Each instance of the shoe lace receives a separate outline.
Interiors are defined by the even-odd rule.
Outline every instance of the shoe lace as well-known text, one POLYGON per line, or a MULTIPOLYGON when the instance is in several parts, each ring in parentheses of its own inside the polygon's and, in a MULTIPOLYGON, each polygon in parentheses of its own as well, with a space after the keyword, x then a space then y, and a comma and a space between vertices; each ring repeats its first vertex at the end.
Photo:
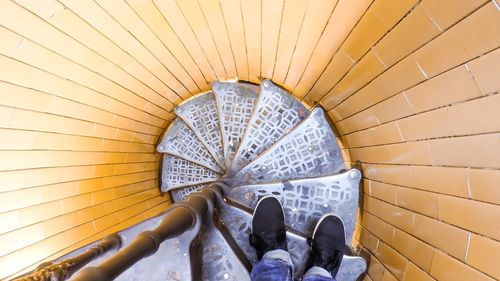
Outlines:
POLYGON ((311 257, 313 265, 321 267, 325 269, 330 272, 335 271, 339 268, 343 255, 339 250, 335 250, 333 254, 323 251, 315 244, 311 238, 308 238, 308 241, 311 247, 311 257))
POLYGON ((254 247, 257 251, 258 260, 259 259, 261 259, 264 253, 275 249, 282 249, 286 250, 286 230, 284 229, 280 229, 276 234, 275 239, 273 239, 271 243, 266 242, 262 237, 258 235, 253 233, 249 235, 249 241, 250 245, 254 247))

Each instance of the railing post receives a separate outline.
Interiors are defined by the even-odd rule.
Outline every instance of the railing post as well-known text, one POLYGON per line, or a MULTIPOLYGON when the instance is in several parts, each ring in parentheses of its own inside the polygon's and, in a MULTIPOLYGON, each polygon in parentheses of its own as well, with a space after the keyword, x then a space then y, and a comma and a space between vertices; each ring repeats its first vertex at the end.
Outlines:
POLYGON ((173 204, 163 220, 157 228, 151 231, 145 231, 140 234, 128 245, 120 250, 98 266, 84 268, 72 279, 76 281, 105 281, 114 279, 141 259, 153 254, 159 249, 161 243, 168 239, 178 236, 193 227, 196 223, 197 218, 202 218, 208 208, 208 204, 207 200, 215 201, 217 197, 216 194, 221 192, 220 186, 212 185, 211 187, 203 189, 196 193, 204 196, 193 194, 186 199, 184 203, 173 204))

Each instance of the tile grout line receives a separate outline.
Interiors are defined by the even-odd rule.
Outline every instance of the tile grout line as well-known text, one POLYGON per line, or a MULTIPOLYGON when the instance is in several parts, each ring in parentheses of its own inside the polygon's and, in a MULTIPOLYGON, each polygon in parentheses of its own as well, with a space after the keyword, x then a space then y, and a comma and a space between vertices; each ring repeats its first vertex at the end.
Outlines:
POLYGON ((500 3, 496 0, 492 0, 492 1, 496 8, 500 11, 500 3))
POLYGON ((468 264, 467 263, 470 247, 470 245, 471 237, 472 233, 470 232, 469 231, 468 236, 466 250, 465 256, 464 259, 464 263, 468 264))
MULTIPOLYGON (((486 55, 487 54, 484 54, 479 57, 475 59, 469 61, 464 64, 465 68, 467 72, 474 82, 474 83, 481 94, 483 92, 480 87, 474 75, 470 69, 468 64, 475 61, 479 60, 482 57, 486 55)), ((495 49, 488 53, 491 53, 493 52, 497 49, 495 49)))

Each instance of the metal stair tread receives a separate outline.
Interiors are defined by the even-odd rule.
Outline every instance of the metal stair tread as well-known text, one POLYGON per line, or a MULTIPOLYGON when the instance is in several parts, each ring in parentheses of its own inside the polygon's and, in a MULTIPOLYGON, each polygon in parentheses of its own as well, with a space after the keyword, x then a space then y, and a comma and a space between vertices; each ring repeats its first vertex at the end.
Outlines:
POLYGON ((251 84, 238 82, 215 82, 211 84, 213 92, 216 98, 219 115, 225 161, 226 167, 230 167, 233 159, 238 148, 252 113, 258 97, 259 87, 251 84))
POLYGON ((217 172, 223 172, 213 157, 189 126, 180 118, 176 118, 167 129, 160 143, 157 147, 157 150, 162 153, 167 153, 209 168, 217 172))
POLYGON ((269 80, 264 80, 261 84, 261 91, 255 107, 246 129, 243 137, 232 164, 230 168, 231 173, 235 173, 242 168, 275 142, 296 126, 302 120, 308 116, 309 112, 300 102, 284 90, 274 84, 269 80))
POLYGON ((220 124, 215 97, 212 92, 210 92, 195 97, 183 103, 175 108, 175 113, 189 126, 211 154, 217 162, 223 169, 225 168, 224 159, 224 155, 222 147, 222 140, 220 128, 220 124))
MULTIPOLYGON (((257 260, 255 252, 248 242, 248 235, 251 231, 251 226, 252 214, 229 204, 222 204, 217 213, 224 222, 225 227, 226 227, 252 264, 255 264, 257 260)), ((294 271, 295 279, 298 280, 304 273, 309 255, 309 245, 306 237, 287 231, 287 235, 288 247, 294 267, 294 271)), ((366 262, 363 258, 358 256, 344 255, 339 271, 336 277, 337 280, 355 281, 366 269, 366 262)))
POLYGON ((218 281, 222 280, 239 281, 250 281, 250 275, 248 270, 238 256, 233 250, 221 232, 216 225, 216 219, 214 216, 214 210, 215 208, 213 204, 209 204, 207 216, 204 220, 205 222, 200 234, 200 241, 202 241, 202 279, 205 281, 218 281))
POLYGON ((181 187, 170 191, 174 202, 181 202, 190 194, 202 188, 207 186, 207 184, 196 184, 198 185, 193 185, 189 186, 181 187))
POLYGON ((175 156, 164 153, 162 173, 162 180, 161 191, 166 192, 176 188, 193 185, 216 181, 221 175, 203 166, 197 164, 175 156))
POLYGON ((233 186, 245 184, 253 184, 266 182, 270 182, 277 179, 282 180, 292 180, 334 174, 345 168, 339 147, 329 124, 326 120, 322 109, 316 107, 308 117, 280 140, 271 146, 258 157, 239 171, 236 175, 226 180, 233 186))
POLYGON ((273 183, 269 184, 262 184, 231 187, 226 186, 223 188, 226 197, 232 201, 237 203, 250 209, 254 209, 259 199, 264 196, 268 195, 272 195, 279 199, 282 203, 287 223, 290 228, 301 233, 306 234, 310 233, 318 220, 324 213, 333 213, 341 218, 344 222, 346 234, 346 241, 351 241, 353 236, 356 221, 359 193, 359 182, 361 178, 361 173, 356 169, 352 169, 343 173, 334 175, 273 183))

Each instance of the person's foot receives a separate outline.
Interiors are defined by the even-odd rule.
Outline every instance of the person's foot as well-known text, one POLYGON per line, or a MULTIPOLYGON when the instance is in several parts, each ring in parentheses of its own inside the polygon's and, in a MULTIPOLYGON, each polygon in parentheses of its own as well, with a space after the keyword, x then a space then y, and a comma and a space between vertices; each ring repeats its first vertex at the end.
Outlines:
POLYGON ((345 235, 344 224, 340 218, 332 214, 325 214, 319 220, 315 227, 311 241, 311 258, 312 266, 317 266, 325 269, 332 274, 332 277, 335 278, 341 263, 345 250, 345 235))
POLYGON ((258 259, 260 260, 265 253, 269 251, 278 249, 287 250, 285 223, 283 209, 279 200, 271 196, 267 196, 260 199, 254 211, 252 222, 252 232, 249 237, 250 245, 256 249, 258 259))

